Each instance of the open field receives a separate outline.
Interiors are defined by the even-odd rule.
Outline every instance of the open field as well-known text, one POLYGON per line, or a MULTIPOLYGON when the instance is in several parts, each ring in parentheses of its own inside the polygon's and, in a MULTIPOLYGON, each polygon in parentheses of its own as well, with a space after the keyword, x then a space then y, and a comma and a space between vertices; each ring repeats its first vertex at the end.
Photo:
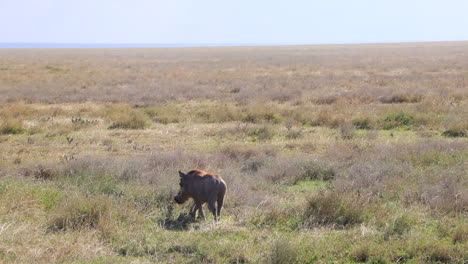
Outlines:
POLYGON ((466 263, 468 259, 468 42, 441 43, 260 47, 122 49, 0 49, 0 263, 370 263, 466 263), (220 173, 229 185, 221 222, 214 224, 206 207, 207 221, 193 220, 187 214, 191 204, 178 205, 172 200, 178 189, 178 170, 187 171, 196 167, 220 173))

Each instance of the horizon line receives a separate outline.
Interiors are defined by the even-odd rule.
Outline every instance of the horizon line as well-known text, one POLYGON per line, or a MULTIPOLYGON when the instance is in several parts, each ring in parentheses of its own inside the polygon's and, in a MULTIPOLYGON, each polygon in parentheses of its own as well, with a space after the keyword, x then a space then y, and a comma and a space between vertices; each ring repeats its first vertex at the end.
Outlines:
POLYGON ((410 41, 366 42, 306 42, 302 43, 296 42, 276 42, 254 43, 243 42, 237 43, 137 43, 139 42, 131 43, 115 43, 95 42, 97 43, 89 42, 0 42, 0 49, 19 49, 42 48, 149 48, 153 47, 156 48, 199 47, 246 47, 277 46, 297 46, 320 45, 354 45, 377 44, 383 44, 428 43, 459 42, 467 42, 468 40, 439 40, 435 41, 410 41))

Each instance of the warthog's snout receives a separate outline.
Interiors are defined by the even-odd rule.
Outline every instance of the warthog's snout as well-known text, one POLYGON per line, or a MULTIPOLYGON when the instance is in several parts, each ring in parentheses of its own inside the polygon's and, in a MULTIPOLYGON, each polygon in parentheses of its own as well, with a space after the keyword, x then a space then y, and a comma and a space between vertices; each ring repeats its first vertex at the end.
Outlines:
POLYGON ((175 196, 174 199, 176 203, 181 204, 183 203, 181 200, 179 196, 175 196))

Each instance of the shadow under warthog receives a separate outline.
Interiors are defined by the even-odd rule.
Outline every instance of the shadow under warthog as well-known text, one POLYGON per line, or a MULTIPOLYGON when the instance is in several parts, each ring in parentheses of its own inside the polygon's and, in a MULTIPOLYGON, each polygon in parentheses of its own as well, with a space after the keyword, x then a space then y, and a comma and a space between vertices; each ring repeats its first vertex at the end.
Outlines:
POLYGON ((162 227, 168 230, 187 230, 189 229, 191 224, 199 222, 199 221, 192 216, 186 213, 180 213, 180 214, 175 220, 174 215, 174 210, 172 205, 171 205, 167 207, 167 210, 165 218, 158 221, 158 224, 162 227))

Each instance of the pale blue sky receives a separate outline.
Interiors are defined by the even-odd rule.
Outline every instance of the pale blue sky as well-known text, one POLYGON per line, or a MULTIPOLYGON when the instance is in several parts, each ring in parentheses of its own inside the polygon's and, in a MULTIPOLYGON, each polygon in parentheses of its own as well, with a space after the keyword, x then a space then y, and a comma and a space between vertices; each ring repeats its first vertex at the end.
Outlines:
POLYGON ((83 0, 77 1, 55 0, 0 0, 0 42, 97 43, 189 43, 193 44, 208 43, 291 44, 312 43, 354 43, 422 41, 468 40, 468 0, 330 0, 315 1, 286 0, 282 1, 266 0, 144 0, 83 0))

